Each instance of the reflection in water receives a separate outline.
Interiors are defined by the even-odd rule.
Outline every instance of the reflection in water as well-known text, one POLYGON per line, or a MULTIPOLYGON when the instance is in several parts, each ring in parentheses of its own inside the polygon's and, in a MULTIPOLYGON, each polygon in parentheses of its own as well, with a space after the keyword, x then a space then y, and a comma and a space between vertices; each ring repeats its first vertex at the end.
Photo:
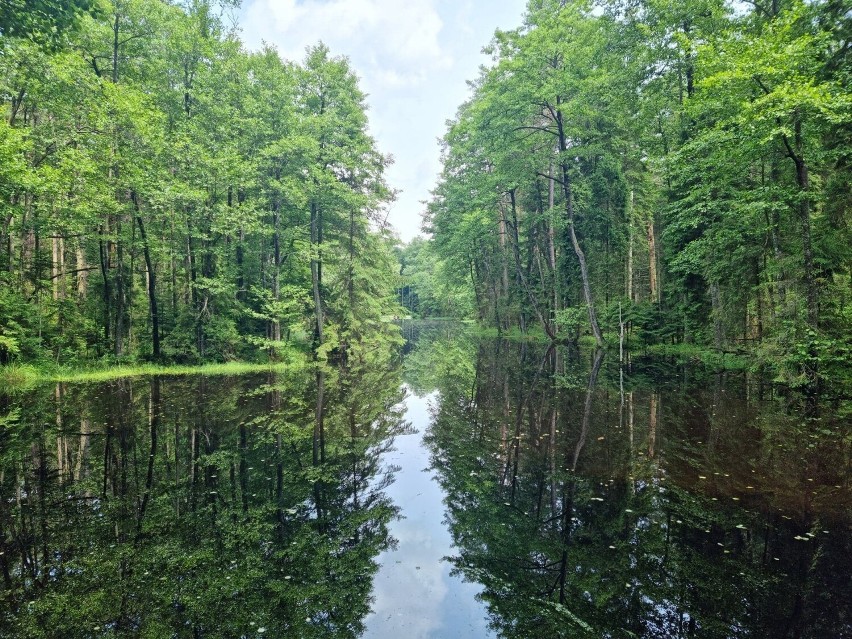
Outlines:
POLYGON ((146 636, 151 637, 357 637, 370 606, 371 579, 377 568, 375 557, 392 544, 387 526, 398 510, 382 492, 393 479, 380 460, 401 428, 399 374, 386 365, 367 370, 296 371, 265 376, 125 380, 99 385, 58 386, 5 402, 0 479, 0 531, 4 605, 0 618, 0 637, 146 636))
POLYGON ((492 626, 501 637, 852 637, 852 544, 850 540, 849 423, 830 419, 802 421, 799 411, 743 375, 702 375, 690 370, 644 370, 637 366, 622 378, 616 362, 608 369, 596 355, 498 341, 446 340, 440 335, 431 342, 424 338, 405 368, 420 386, 440 390, 428 439, 439 480, 448 495, 446 516, 457 550, 453 563, 464 578, 483 584, 492 626))
POLYGON ((395 449, 389 453, 388 460, 399 468, 395 481, 385 492, 401 509, 401 518, 390 523, 391 532, 398 541, 398 547, 380 554, 381 567, 374 580, 374 604, 372 613, 366 620, 365 639, 395 639, 404 638, 455 639, 459 637, 483 639, 489 636, 484 605, 475 598, 481 588, 451 574, 451 567, 444 558, 452 552, 452 540, 441 517, 444 495, 429 469, 429 453, 422 443, 423 434, 430 422, 429 406, 435 402, 435 395, 422 396, 408 395, 406 418, 416 430, 396 438, 395 449))
POLYGON ((849 405, 815 401, 804 410, 757 379, 644 362, 622 371, 610 357, 527 343, 472 339, 448 323, 404 329, 413 341, 406 349, 404 380, 413 395, 404 403, 399 367, 380 355, 368 366, 218 378, 161 378, 43 387, 23 396, 0 395, 0 637, 410 637, 790 637, 852 637, 850 424, 838 418, 849 405))

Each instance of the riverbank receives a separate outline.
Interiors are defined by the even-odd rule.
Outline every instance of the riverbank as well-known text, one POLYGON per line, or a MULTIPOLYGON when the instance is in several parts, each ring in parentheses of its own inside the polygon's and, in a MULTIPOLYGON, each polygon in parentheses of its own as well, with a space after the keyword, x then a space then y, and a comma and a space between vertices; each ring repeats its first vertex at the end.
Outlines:
POLYGON ((7 388, 27 388, 40 383, 77 382, 101 382, 124 378, 160 375, 175 376, 199 375, 212 376, 237 375, 259 372, 284 370, 302 366, 300 360, 274 363, 231 362, 194 365, 172 365, 142 364, 98 365, 92 362, 90 366, 72 367, 65 366, 45 368, 27 364, 6 366, 0 369, 0 386, 7 388))
MULTIPOLYGON (((674 360, 679 364, 701 365, 720 370, 743 371, 757 371, 772 366, 755 354, 744 352, 719 351, 711 347, 687 343, 669 344, 645 344, 634 340, 624 346, 625 352, 632 358, 639 356, 674 360)), ((498 333, 496 328, 474 324, 469 327, 477 337, 494 338, 500 337, 512 341, 550 342, 549 338, 539 326, 531 327, 525 334, 516 327, 498 333)), ((590 335, 582 335, 576 344, 584 350, 596 348, 594 338, 590 335)), ((618 336, 612 336, 605 341, 604 349, 608 352, 614 352, 618 356, 618 336)))

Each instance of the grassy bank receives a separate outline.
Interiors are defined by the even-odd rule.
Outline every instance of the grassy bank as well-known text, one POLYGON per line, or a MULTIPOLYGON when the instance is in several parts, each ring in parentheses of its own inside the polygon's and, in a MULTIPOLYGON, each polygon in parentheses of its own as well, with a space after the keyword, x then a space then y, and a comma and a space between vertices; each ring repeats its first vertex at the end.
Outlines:
POLYGON ((742 353, 731 353, 691 344, 656 344, 645 346, 633 347, 631 351, 633 355, 640 354, 646 354, 653 357, 663 357, 677 360, 677 364, 701 364, 707 367, 722 370, 753 370, 759 366, 758 361, 752 356, 742 353))
MULTIPOLYGON (((767 364, 755 354, 726 352, 717 350, 711 347, 685 343, 673 344, 645 344, 632 339, 624 348, 632 357, 643 356, 672 359, 681 364, 702 365, 711 369, 726 370, 755 370, 767 364)), ((473 335, 482 338, 501 338, 518 341, 548 342, 549 339, 539 325, 531 326, 527 333, 521 332, 516 326, 499 334, 496 328, 474 323, 470 329, 473 335)), ((605 338, 605 350, 618 356, 618 335, 607 334, 605 338)), ((584 350, 596 348, 594 338, 590 335, 581 335, 577 345, 584 350)))
POLYGON ((41 368, 31 365, 10 365, 0 369, 0 387, 24 388, 41 383, 70 382, 102 382, 121 378, 160 375, 180 376, 185 375, 202 375, 211 376, 236 375, 259 372, 282 370, 300 366, 301 362, 271 363, 227 362, 229 363, 213 363, 194 366, 145 364, 131 365, 110 365, 98 366, 41 368))

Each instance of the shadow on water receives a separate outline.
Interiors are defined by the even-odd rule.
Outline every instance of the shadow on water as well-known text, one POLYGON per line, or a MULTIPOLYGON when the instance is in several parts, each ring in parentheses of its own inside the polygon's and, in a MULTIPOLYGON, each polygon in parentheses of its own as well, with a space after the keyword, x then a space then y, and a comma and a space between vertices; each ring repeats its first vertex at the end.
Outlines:
POLYGON ((789 398, 775 397, 769 384, 743 374, 715 374, 673 367, 651 373, 640 367, 625 372, 596 354, 501 341, 449 340, 436 333, 417 347, 406 362, 406 378, 424 391, 439 390, 427 439, 435 472, 448 496, 446 518, 457 549, 452 561, 459 574, 483 585, 492 628, 502 637, 851 637, 852 629, 852 540, 850 536, 850 424, 825 410, 821 419, 806 419, 789 398))
POLYGON ((375 557, 393 544, 387 527, 398 511, 382 491, 394 478, 381 459, 402 429, 399 369, 386 365, 367 370, 299 370, 287 373, 226 378, 174 378, 126 379, 106 384, 60 385, 40 388, 24 398, 2 399, 4 427, 0 438, 0 567, 3 583, 0 637, 64 637, 129 636, 164 637, 359 637, 370 606, 371 579, 377 568, 375 557))

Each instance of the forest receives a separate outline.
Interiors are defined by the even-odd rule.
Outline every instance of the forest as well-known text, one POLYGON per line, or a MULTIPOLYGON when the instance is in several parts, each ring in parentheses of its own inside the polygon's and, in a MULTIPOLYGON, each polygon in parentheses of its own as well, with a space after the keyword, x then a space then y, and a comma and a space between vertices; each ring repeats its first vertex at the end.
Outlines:
POLYGON ((832 1, 762 0, 732 4, 722 0, 569 2, 532 0, 521 28, 496 34, 488 50, 493 60, 471 85, 473 95, 459 110, 443 141, 443 172, 424 219, 433 241, 412 243, 402 253, 405 290, 399 301, 424 314, 468 314, 501 332, 540 332, 555 341, 593 340, 599 347, 628 339, 642 344, 684 344, 718 351, 748 353, 776 366, 785 382, 805 386, 850 369, 850 157, 852 125, 850 94, 850 14, 846 3, 832 1))
POLYGON ((528 0, 520 27, 495 32, 484 64, 441 141, 442 171, 422 210, 422 236, 405 243, 387 221, 398 192, 387 171, 392 159, 371 134, 367 97, 352 62, 318 40, 295 62, 268 44, 254 51, 241 41, 237 0, 0 0, 0 619, 0 636, 29 638, 458 637, 824 638, 852 636, 852 307, 852 94, 852 13, 846 0, 528 0))
POLYGON ((367 334, 382 333, 381 317, 391 311, 396 273, 392 239, 379 214, 394 195, 382 176, 388 161, 368 133, 365 97, 348 62, 320 44, 310 49, 301 63, 285 62, 272 47, 248 53, 227 21, 233 3, 196 0, 180 4, 157 0, 73 1, 46 0, 34 3, 3 3, 0 44, 0 210, 0 363, 60 363, 79 360, 197 362, 258 358, 284 359, 295 340, 311 345, 315 353, 341 352, 367 334))
POLYGON ((285 360, 295 347, 325 359, 369 338, 394 334, 387 320, 400 315, 469 318, 500 333, 535 334, 554 342, 683 346, 748 355, 773 366, 781 380, 802 387, 849 376, 852 245, 850 234, 850 13, 842 0, 758 0, 754 2, 638 0, 587 2, 530 0, 520 28, 497 32, 485 50, 490 57, 442 140, 443 171, 422 216, 425 237, 402 244, 384 220, 395 193, 383 176, 390 161, 369 134, 366 99, 349 61, 317 43, 300 62, 285 61, 272 46, 252 53, 241 43, 229 0, 165 3, 158 0, 40 0, 34 3, 5 1, 0 33, 0 364, 60 365, 71 362, 285 360))

